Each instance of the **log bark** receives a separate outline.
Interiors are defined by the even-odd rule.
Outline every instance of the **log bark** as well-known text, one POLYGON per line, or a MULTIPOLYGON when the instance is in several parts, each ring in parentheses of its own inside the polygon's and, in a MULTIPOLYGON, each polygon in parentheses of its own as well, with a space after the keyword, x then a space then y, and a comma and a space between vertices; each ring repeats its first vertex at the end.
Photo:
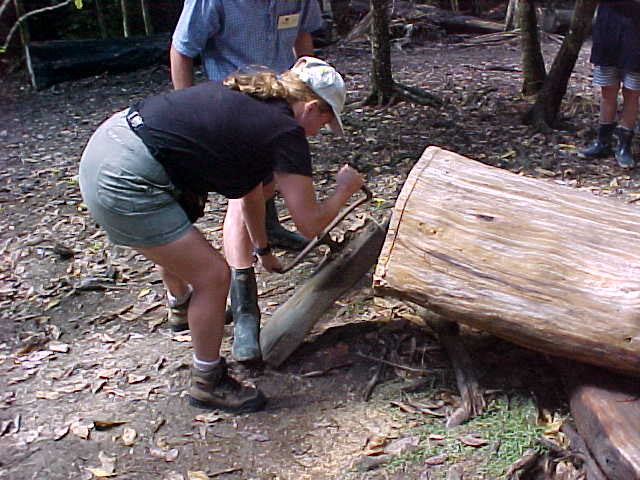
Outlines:
POLYGON ((411 172, 397 200, 388 234, 374 276, 374 289, 377 295, 406 299, 438 313, 448 319, 469 325, 531 349, 640 376, 640 211, 637 207, 564 187, 548 181, 524 177, 480 163, 436 147, 429 147, 411 172))
POLYGON ((572 362, 558 362, 569 392, 571 411, 578 431, 605 477, 611 479, 640 479, 640 384, 637 379, 619 375, 614 375, 601 369, 572 362))
POLYGON ((42 89, 59 82, 82 78, 107 72, 111 73, 129 71, 165 62, 168 57, 168 50, 170 42, 170 34, 159 34, 154 36, 142 37, 131 37, 127 39, 89 40, 68 41, 32 42, 27 49, 27 59, 32 83, 35 88, 42 89))
POLYGON ((307 334, 313 326, 333 303, 367 273, 377 259, 385 237, 387 225, 380 226, 372 220, 357 238, 351 241, 340 254, 312 277, 283 305, 275 312, 262 329, 260 339, 263 361, 276 367, 282 364, 302 343, 307 334))

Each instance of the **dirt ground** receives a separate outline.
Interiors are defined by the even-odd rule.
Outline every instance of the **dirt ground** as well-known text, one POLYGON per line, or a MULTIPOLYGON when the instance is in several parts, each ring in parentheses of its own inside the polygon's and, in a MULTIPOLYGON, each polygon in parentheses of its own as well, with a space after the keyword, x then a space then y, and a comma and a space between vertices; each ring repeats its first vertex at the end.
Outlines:
MULTIPOLYGON (((86 478, 167 479, 323 479, 444 478, 457 467, 461 478, 499 478, 482 469, 483 455, 432 462, 417 460, 393 468, 394 444, 412 444, 411 429, 425 422, 440 432, 445 416, 458 402, 449 362, 430 331, 413 323, 409 307, 374 301, 367 276, 323 317, 302 348, 279 369, 232 365, 233 372, 258 384, 270 398, 265 412, 236 416, 194 409, 185 401, 190 355, 189 335, 172 333, 166 326, 161 281, 151 265, 130 249, 112 247, 83 208, 76 178, 79 156, 92 131, 108 116, 139 98, 171 88, 166 66, 125 74, 100 76, 57 85, 43 91, 33 91, 22 77, 5 79, 0 87, 0 418, 0 477, 14 480, 86 478), (416 415, 406 408, 408 386, 419 379, 430 386, 410 397, 431 406, 432 415, 416 415), (383 457, 387 467, 370 460, 383 457)), ((401 102, 385 109, 359 106, 368 93, 369 51, 366 43, 327 47, 319 52, 345 74, 349 91, 345 123, 348 136, 338 140, 325 133, 312 140, 316 184, 320 195, 331 189, 336 169, 347 161, 364 172, 375 199, 347 220, 342 230, 357 229, 368 215, 381 222, 390 213, 406 175, 428 145, 437 145, 505 169, 628 201, 640 198, 640 173, 621 171, 610 158, 593 164, 577 158, 575 149, 585 143, 596 120, 597 100, 590 84, 589 43, 583 48, 563 107, 564 129, 542 134, 529 131, 519 120, 529 103, 520 96, 519 45, 513 40, 465 48, 450 38, 439 43, 415 44, 392 50, 395 80, 423 88, 444 100, 440 110, 401 102)), ((539 402, 546 398, 562 411, 562 387, 541 356, 476 332, 468 336, 481 369, 482 387, 491 392, 521 392, 539 402)), ((284 275, 259 274, 263 323, 306 280, 323 253, 318 251, 303 265, 284 275)), ((215 245, 220 246, 224 201, 212 194, 205 219, 198 224, 215 245)), ((542 39, 548 64, 560 45, 547 35, 542 39)), ((223 353, 230 353, 229 335, 225 337, 223 353)))

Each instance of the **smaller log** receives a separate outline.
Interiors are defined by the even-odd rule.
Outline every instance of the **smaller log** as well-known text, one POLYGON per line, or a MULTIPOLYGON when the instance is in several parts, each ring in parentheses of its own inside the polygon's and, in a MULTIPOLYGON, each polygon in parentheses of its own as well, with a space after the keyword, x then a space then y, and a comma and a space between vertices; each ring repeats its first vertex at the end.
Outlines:
POLYGON ((504 25, 500 23, 481 19, 476 17, 462 15, 443 19, 435 23, 439 26, 445 29, 447 33, 468 34, 485 34, 503 32, 504 30, 504 25))
POLYGON ((569 392, 571 411, 578 431, 605 477, 611 479, 640 479, 640 384, 638 380, 630 377, 610 373, 599 368, 572 362, 558 361, 569 392))
POLYGON ((301 345, 308 332, 331 305, 338 298, 362 278, 376 261, 385 238, 388 221, 381 227, 374 221, 370 221, 359 236, 350 242, 336 258, 322 268, 295 293, 285 304, 280 307, 262 329, 260 339, 263 361, 277 368, 301 345))
POLYGON ((32 84, 38 90, 60 82, 102 74, 106 72, 113 73, 130 71, 149 66, 160 64, 167 61, 170 42, 170 34, 165 33, 146 37, 134 37, 114 39, 37 42, 30 43, 26 49, 27 62, 32 84))

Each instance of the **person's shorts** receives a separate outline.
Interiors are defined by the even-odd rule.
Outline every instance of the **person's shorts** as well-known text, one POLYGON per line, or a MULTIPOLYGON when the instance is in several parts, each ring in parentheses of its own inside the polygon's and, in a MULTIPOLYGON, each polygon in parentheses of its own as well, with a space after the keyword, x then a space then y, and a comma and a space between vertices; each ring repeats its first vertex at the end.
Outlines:
POLYGON ((110 240, 115 244, 136 247, 146 247, 165 244, 178 239, 192 227, 184 211, 176 200, 179 190, 172 183, 164 167, 154 159, 142 141, 126 124, 126 110, 115 114, 98 128, 89 141, 82 155, 79 179, 83 199, 95 221, 105 230, 110 240))
POLYGON ((623 72, 616 67, 594 65, 593 70, 593 85, 597 87, 618 86, 622 83, 624 87, 630 90, 640 91, 640 72, 623 72))

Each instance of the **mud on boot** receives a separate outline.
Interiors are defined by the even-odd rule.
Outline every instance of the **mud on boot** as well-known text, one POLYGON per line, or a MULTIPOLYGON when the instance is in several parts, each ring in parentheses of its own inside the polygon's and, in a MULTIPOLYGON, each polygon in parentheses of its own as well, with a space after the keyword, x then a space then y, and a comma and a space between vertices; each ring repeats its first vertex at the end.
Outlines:
POLYGON ((600 124, 597 131, 597 136, 588 146, 577 154, 581 158, 601 158, 606 157, 612 154, 612 137, 617 125, 616 123, 609 123, 607 124, 600 124))
POLYGON ((234 333, 233 338, 232 355, 235 360, 242 362, 253 362, 261 360, 261 353, 259 341, 260 323, 260 312, 257 299, 257 285, 253 267, 241 269, 231 269, 231 276, 230 297, 233 316, 234 333))
POLYGON ((267 399, 263 393, 255 386, 241 383, 228 374, 228 369, 225 359, 221 357, 219 364, 211 370, 204 372, 194 367, 191 370, 191 384, 189 394, 189 401, 194 407, 209 409, 219 409, 234 413, 241 413, 252 412, 260 410, 265 406, 267 399))
POLYGON ((632 141, 635 131, 619 126, 614 130, 614 135, 617 141, 615 152, 615 158, 618 164, 622 168, 633 168, 635 165, 635 161, 632 152, 632 141))
POLYGON ((296 232, 291 231, 283 227, 280 223, 277 212, 274 199, 272 198, 265 202, 265 223, 268 240, 268 245, 272 247, 277 247, 292 251, 302 251, 310 240, 296 232))

